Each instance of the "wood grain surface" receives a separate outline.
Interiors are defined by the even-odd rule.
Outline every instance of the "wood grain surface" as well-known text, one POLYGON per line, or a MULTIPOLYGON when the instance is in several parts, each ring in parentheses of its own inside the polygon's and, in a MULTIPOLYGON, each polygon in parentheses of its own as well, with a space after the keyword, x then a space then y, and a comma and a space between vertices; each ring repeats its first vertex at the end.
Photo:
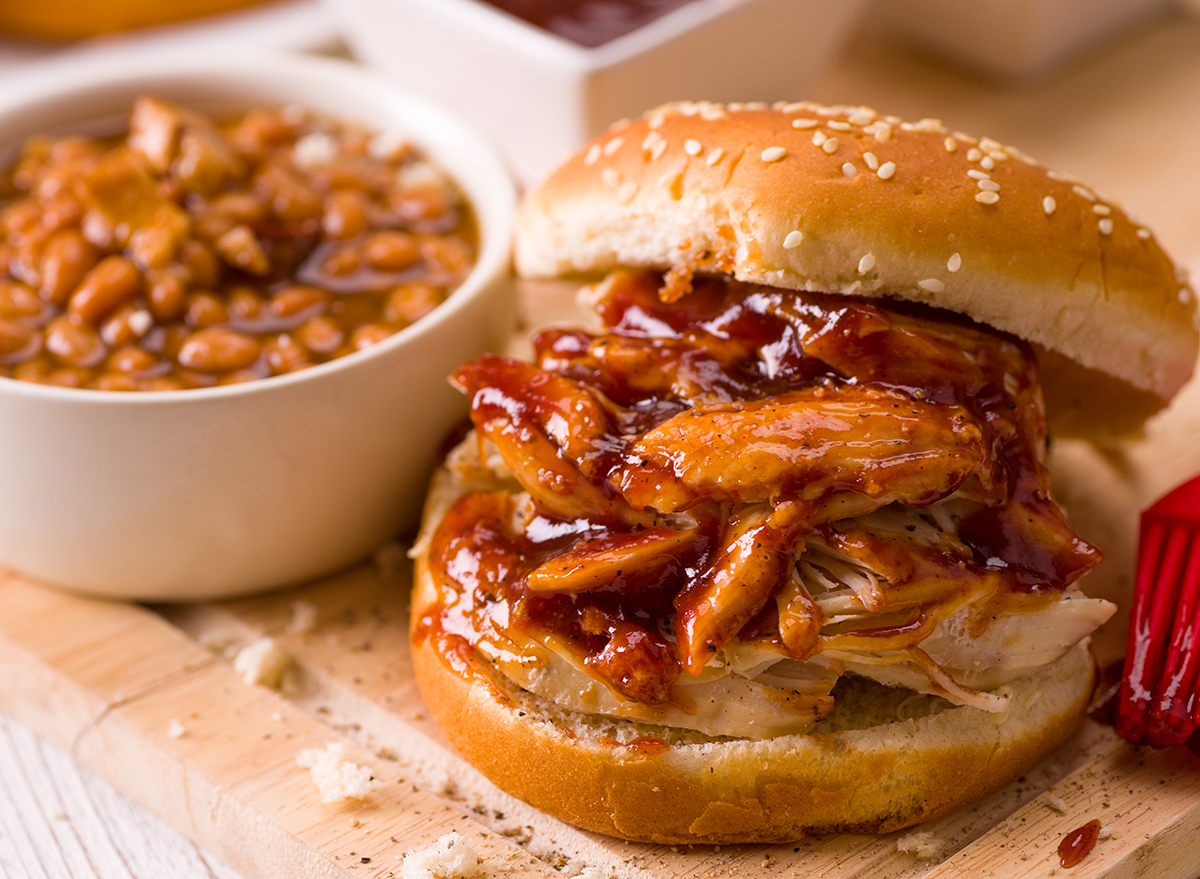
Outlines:
MULTIPOLYGON (((589 864, 609 876, 722 877, 728 876, 937 877, 1149 876, 1193 879, 1200 874, 1200 759, 1183 750, 1133 749, 1092 723, 1024 779, 973 807, 922 826, 932 857, 910 854, 912 834, 816 838, 795 845, 680 849, 628 844, 568 828, 500 794, 450 752, 415 694, 403 632, 408 571, 390 554, 331 580, 264 597, 219 605, 149 608, 76 598, 0 575, 0 707, 19 722, 0 725, 0 813, 19 815, 19 833, 0 825, 0 869, 10 877, 229 877, 389 877, 406 854, 455 829, 483 855, 489 876, 570 876, 589 864), (370 767, 383 785, 360 804, 323 804, 296 752, 343 741, 355 763, 370 767), (266 633, 273 636, 294 663, 281 692, 245 683, 216 645, 241 646, 266 633), (1063 835, 1094 817, 1111 830, 1079 868, 1062 872, 1054 851, 1063 835), (69 771, 77 763, 176 828, 163 831, 105 787, 69 771), (298 600, 316 610, 311 631, 291 631, 298 600), (61 820, 69 809, 92 817, 61 820)), ((1149 223, 1182 265, 1200 268, 1200 22, 1176 16, 1154 23, 1050 80, 1016 86, 983 82, 919 58, 866 33, 806 98, 867 104, 909 118, 937 115, 954 128, 1008 142, 1111 193, 1149 223)), ((1054 449, 1057 489, 1079 531, 1105 548, 1106 561, 1089 580, 1088 591, 1128 602, 1137 510, 1200 467, 1200 387, 1193 384, 1138 442, 1103 448, 1059 442, 1054 449)), ((560 288, 525 290, 525 326, 572 313, 560 288)), ((1107 627, 1096 646, 1105 660, 1123 652, 1120 624, 1107 627)))

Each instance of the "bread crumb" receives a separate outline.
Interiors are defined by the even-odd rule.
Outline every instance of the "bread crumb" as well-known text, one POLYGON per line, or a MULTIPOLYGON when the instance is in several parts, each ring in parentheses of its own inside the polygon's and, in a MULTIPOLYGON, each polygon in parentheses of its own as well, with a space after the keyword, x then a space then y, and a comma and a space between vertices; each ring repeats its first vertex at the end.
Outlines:
POLYGON ((345 759, 346 745, 340 742, 333 742, 322 748, 307 749, 297 753, 296 762, 298 766, 309 769, 313 780, 320 792, 322 802, 330 803, 353 799, 363 799, 376 789, 382 786, 382 782, 374 778, 370 768, 357 765, 345 759))
POLYGON ((177 719, 172 719, 169 723, 167 733, 170 738, 174 739, 178 739, 187 734, 187 728, 177 719))
POLYGON ((1049 791, 1046 795, 1045 804, 1051 809, 1061 814, 1066 814, 1068 810, 1065 802, 1061 797, 1049 791))
POLYGON ((455 831, 441 837, 434 843, 424 848, 408 852, 405 856, 401 868, 401 879, 476 879, 483 876, 482 860, 467 840, 455 831))
POLYGON ((311 602, 302 599, 292 602, 292 618, 285 630, 291 634, 303 634, 311 632, 316 628, 318 613, 318 608, 311 602))
POLYGON ((241 674, 247 684, 263 686, 272 689, 279 689, 285 672, 291 664, 290 657, 276 646, 274 640, 269 637, 263 637, 251 643, 239 651, 233 661, 234 670, 241 674))
POLYGON ((898 838, 896 842, 898 851, 909 854, 921 860, 932 860, 938 857, 943 849, 943 843, 930 831, 915 831, 898 838))

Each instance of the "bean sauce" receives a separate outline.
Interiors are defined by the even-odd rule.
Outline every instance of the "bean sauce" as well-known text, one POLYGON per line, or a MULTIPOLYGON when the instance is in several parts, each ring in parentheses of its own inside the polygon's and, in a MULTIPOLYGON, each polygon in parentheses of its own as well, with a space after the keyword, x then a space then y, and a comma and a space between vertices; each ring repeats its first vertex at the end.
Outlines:
POLYGON ((316 116, 296 107, 252 110, 236 118, 216 120, 150 95, 134 102, 127 131, 118 137, 34 137, 24 144, 16 163, 0 175, 0 377, 69 387, 129 391, 178 390, 228 384, 295 372, 375 345, 434 310, 471 271, 478 241, 473 213, 453 182, 406 141, 316 116))

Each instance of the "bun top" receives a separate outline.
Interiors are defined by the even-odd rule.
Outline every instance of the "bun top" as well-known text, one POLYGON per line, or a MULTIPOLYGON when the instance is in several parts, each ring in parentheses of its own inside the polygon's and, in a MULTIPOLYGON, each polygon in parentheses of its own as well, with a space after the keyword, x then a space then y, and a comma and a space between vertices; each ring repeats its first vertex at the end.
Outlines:
POLYGON ((514 259, 522 277, 545 278, 637 267, 665 270, 680 266, 725 272, 739 280, 784 288, 916 301, 948 309, 1030 341, 1042 354, 1044 384, 1053 425, 1068 432, 1129 430, 1166 403, 1190 377, 1200 344, 1195 294, 1150 232, 1114 203, 1067 175, 1048 170, 1012 147, 948 130, 936 119, 909 123, 860 107, 829 107, 807 102, 786 105, 682 103, 661 106, 635 121, 619 123, 576 154, 526 196, 518 217, 514 259))

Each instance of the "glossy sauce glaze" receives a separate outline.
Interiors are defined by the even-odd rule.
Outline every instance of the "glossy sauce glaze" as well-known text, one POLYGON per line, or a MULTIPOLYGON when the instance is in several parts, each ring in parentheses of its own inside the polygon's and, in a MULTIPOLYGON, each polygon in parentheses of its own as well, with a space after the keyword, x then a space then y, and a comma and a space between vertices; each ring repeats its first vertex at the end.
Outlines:
POLYGON ((480 439, 492 442, 531 500, 521 503, 511 492, 470 492, 459 499, 434 532, 428 557, 443 600, 417 623, 418 635, 442 638, 444 650, 486 645, 489 655, 550 636, 567 645, 585 668, 624 698, 653 705, 674 700, 672 685, 683 673, 699 673, 711 655, 736 639, 766 638, 785 656, 807 659, 832 638, 899 650, 917 644, 937 620, 925 610, 963 588, 998 587, 998 603, 1050 600, 1100 560, 1098 552, 1071 532, 1047 491, 1048 477, 1040 459, 1046 437, 1034 355, 1024 343, 949 314, 919 307, 746 285, 715 277, 696 278, 693 291, 670 305, 660 301, 660 275, 621 275, 602 289, 595 307, 606 328, 600 333, 555 329, 535 337, 535 365, 486 354, 458 369, 453 379, 472 399, 471 415, 480 439), (828 635, 810 598, 791 584, 797 545, 810 532, 889 573, 879 609, 902 608, 908 614, 883 626, 828 635), (934 551, 854 528, 851 518, 895 503, 921 509, 952 495, 971 501, 956 542, 934 551))

